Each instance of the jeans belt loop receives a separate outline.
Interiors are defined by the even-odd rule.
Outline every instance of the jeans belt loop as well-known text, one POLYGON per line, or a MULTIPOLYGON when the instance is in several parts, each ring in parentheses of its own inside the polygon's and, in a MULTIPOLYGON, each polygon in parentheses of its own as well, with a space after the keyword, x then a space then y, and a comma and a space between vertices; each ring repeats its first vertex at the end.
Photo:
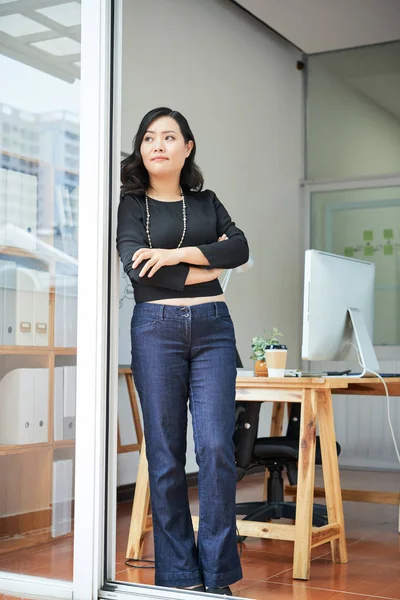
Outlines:
POLYGON ((218 316, 218 304, 215 302, 214 301, 215 315, 217 318, 218 316))

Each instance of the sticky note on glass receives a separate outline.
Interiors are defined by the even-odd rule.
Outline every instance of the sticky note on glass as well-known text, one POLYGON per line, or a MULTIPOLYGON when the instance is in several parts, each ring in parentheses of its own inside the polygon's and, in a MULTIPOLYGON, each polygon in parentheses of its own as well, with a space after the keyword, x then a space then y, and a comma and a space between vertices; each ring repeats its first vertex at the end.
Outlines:
POLYGON ((383 247, 384 255, 393 255, 393 245, 391 244, 385 244, 383 247))
POLYGON ((373 231, 371 230, 364 230, 363 235, 363 240, 366 241, 372 241, 373 239, 373 231))
POLYGON ((344 256, 347 257, 354 257, 354 251, 353 247, 345 247, 344 252, 344 256))
POLYGON ((393 229, 384 229, 384 239, 392 239, 394 238, 393 229))
POLYGON ((373 246, 364 246, 364 256, 373 256, 373 246))

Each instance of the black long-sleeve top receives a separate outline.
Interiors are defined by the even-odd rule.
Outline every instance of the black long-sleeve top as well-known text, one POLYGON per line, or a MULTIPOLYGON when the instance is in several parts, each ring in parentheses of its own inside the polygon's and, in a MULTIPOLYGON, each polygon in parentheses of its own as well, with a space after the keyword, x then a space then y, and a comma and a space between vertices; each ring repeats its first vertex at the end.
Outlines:
MULTIPOLYGON (((136 303, 173 298, 203 297, 221 294, 222 290, 218 279, 208 282, 191 285, 184 285, 191 265, 184 263, 161 267, 150 279, 147 275, 138 277, 147 261, 142 261, 136 269, 132 269, 132 256, 140 248, 149 248, 149 243, 146 231, 146 212, 144 195, 135 195, 125 194, 121 199, 118 211, 117 246, 124 270, 132 282, 136 303)), ((212 191, 206 191, 185 193, 187 227, 182 247, 198 247, 207 259, 211 268, 234 268, 247 262, 249 255, 248 245, 244 233, 237 227, 224 207, 212 191), (218 242, 218 237, 225 233, 229 240, 218 242)), ((150 233, 153 248, 176 249, 182 235, 183 227, 182 201, 159 201, 149 197, 150 233)))

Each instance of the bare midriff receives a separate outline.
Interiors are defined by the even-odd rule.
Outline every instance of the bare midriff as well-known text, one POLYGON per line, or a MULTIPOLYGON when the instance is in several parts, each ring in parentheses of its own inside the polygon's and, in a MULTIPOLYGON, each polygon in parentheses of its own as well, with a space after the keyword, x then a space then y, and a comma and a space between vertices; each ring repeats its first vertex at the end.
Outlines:
POLYGON ((200 297, 188 298, 171 298, 159 300, 151 301, 147 302, 150 303, 178 306, 192 306, 212 302, 226 302, 225 294, 220 294, 215 296, 200 297))

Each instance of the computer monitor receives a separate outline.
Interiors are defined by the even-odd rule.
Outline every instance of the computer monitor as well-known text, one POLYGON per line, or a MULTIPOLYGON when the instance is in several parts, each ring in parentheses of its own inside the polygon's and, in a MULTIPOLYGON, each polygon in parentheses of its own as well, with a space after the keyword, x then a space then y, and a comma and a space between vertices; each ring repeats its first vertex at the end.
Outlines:
POLYGON ((343 360, 352 354, 350 341, 357 346, 363 369, 362 376, 370 372, 379 372, 379 364, 372 344, 374 311, 374 293, 375 265, 367 262, 314 250, 306 250, 305 258, 303 325, 302 359, 316 361, 326 361, 343 360))

